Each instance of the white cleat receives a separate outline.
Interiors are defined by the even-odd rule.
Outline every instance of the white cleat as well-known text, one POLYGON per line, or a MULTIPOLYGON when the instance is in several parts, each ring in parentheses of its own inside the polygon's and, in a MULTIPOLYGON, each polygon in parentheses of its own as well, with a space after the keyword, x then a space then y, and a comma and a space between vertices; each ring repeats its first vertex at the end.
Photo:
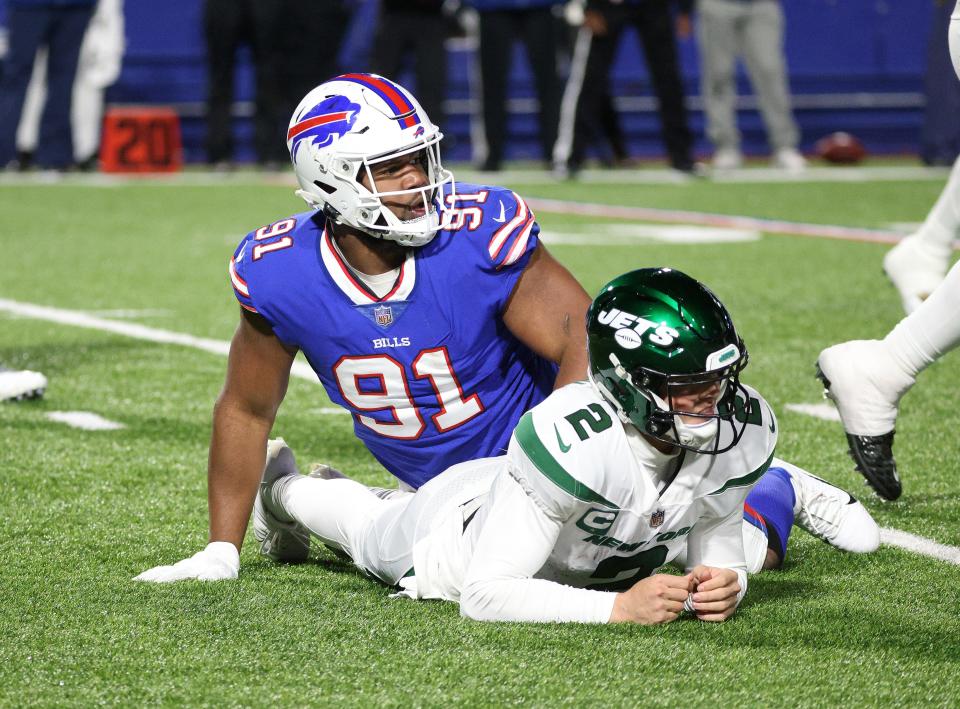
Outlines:
POLYGON ((908 314, 914 311, 933 291, 943 281, 949 265, 949 252, 932 248, 916 235, 911 235, 903 239, 883 257, 883 270, 900 294, 904 310, 908 314))
POLYGON ((807 161, 800 152, 793 148, 780 148, 773 156, 771 160, 772 166, 794 174, 802 172, 807 168, 807 161))
POLYGON ((865 507, 846 491, 795 467, 787 469, 796 498, 794 509, 795 524, 814 536, 841 550, 856 553, 867 553, 876 550, 879 544, 879 528, 865 507))
POLYGON ((281 437, 268 441, 266 463, 253 510, 253 530, 254 536, 260 544, 260 554, 277 561, 293 563, 306 561, 310 546, 310 535, 308 530, 297 522, 280 520, 268 507, 268 501, 272 500, 273 489, 276 482, 284 478, 300 474, 292 452, 281 437))
POLYGON ((895 364, 890 362, 879 341, 851 341, 827 348, 821 352, 816 365, 817 375, 825 387, 824 394, 835 403, 845 431, 850 453, 859 471, 878 495, 888 500, 895 500, 902 494, 902 488, 892 450, 899 398, 912 386, 913 379, 899 371, 895 364))
POLYGON ((855 435, 878 436, 893 431, 897 415, 899 398, 913 382, 901 374, 883 349, 879 340, 853 340, 826 348, 820 354, 817 361, 820 376, 826 386, 825 395, 835 403, 846 432, 855 435))
POLYGON ((0 401, 13 400, 13 401, 40 398, 45 391, 48 383, 46 377, 41 373, 28 370, 8 370, 0 367, 0 401))

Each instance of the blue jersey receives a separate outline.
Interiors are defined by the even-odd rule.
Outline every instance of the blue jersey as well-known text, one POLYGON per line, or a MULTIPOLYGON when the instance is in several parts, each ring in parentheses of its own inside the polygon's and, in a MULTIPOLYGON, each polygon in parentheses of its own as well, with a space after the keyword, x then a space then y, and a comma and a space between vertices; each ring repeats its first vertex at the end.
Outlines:
POLYGON ((306 211, 249 233, 238 246, 230 265, 231 281, 241 306, 264 317, 279 340, 302 351, 332 400, 352 412, 355 432, 386 470, 415 488, 457 462, 505 453, 511 432, 523 413, 544 399, 552 389, 557 367, 533 353, 510 333, 501 317, 512 291, 538 243, 539 228, 531 211, 519 196, 503 188, 458 184, 456 196, 444 195, 453 212, 453 222, 424 247, 410 249, 392 290, 380 299, 358 282, 333 244, 320 213, 306 211))

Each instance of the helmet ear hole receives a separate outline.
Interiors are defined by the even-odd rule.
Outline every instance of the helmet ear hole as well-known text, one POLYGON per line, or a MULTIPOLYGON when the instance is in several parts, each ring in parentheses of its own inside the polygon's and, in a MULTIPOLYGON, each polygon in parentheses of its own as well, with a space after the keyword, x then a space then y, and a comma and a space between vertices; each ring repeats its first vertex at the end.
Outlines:
POLYGON ((337 188, 331 185, 322 182, 318 180, 314 180, 314 185, 321 189, 323 191, 328 194, 333 194, 337 188))

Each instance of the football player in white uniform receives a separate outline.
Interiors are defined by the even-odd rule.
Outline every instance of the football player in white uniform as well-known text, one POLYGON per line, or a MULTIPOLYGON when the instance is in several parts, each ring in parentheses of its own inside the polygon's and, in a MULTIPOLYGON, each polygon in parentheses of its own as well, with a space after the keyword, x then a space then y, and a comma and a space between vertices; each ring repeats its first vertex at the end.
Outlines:
MULTIPOLYGON (((885 271, 900 293, 907 315, 883 340, 856 340, 838 344, 821 351, 817 363, 817 374, 824 384, 826 395, 836 403, 846 435, 850 454, 858 470, 881 498, 894 501, 901 495, 902 487, 892 449, 899 401, 914 384, 918 375, 932 363, 960 344, 960 320, 955 316, 960 310, 960 263, 948 270, 954 240, 960 237, 960 161, 958 157, 942 193, 919 231, 905 238, 885 256, 883 264, 885 271)), ((959 0, 952 14, 949 32, 949 47, 955 70, 960 78, 960 4, 959 0)))
MULTIPOLYGON (((730 618, 747 589, 747 565, 741 528, 746 494, 772 464, 778 424, 767 402, 738 379, 747 362, 747 351, 723 305, 704 285, 671 269, 641 269, 612 280, 593 302, 588 315, 589 381, 566 385, 523 416, 511 439, 507 455, 458 464, 411 493, 393 491, 385 496, 327 469, 309 476, 298 475, 292 454, 281 440, 273 440, 255 509, 254 532, 268 557, 290 560, 306 559, 311 534, 346 554, 365 572, 413 598, 438 598, 459 602, 462 614, 475 619, 542 622, 669 622, 685 609, 710 622, 730 618), (684 553, 684 575, 657 572, 684 553)), ((871 551, 878 543, 877 527, 861 504, 829 485, 794 468, 783 474, 802 478, 795 487, 798 522, 817 535, 852 551, 871 551)))

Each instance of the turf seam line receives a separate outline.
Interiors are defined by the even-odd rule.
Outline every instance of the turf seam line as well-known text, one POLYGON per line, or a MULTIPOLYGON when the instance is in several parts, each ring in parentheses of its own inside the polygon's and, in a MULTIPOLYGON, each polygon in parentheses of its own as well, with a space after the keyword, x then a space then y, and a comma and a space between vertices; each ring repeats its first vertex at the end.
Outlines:
MULTIPOLYGON (((589 216, 610 218, 751 230, 775 234, 883 244, 889 245, 898 243, 904 235, 900 233, 883 230, 810 223, 692 211, 630 206, 624 206, 541 198, 526 198, 528 205, 536 211, 578 216, 589 216)), ((960 250, 960 242, 955 241, 952 248, 960 250)))

